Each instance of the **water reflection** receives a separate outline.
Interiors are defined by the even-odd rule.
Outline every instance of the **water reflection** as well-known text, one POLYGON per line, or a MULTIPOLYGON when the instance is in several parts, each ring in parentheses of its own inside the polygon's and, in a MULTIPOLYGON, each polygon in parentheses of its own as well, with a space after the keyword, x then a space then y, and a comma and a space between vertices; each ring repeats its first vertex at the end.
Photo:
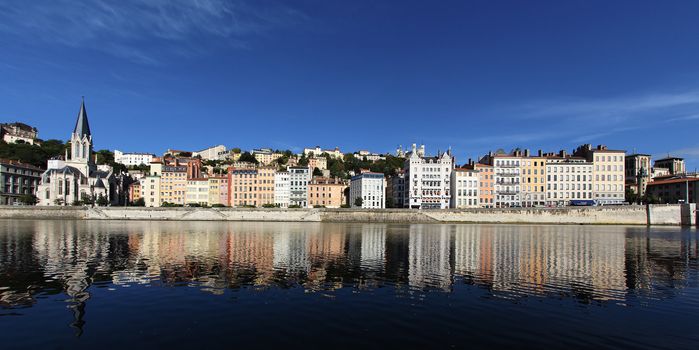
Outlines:
POLYGON ((73 315, 72 326, 80 332, 91 296, 90 287, 95 285, 109 287, 148 285, 152 287, 189 286, 211 294, 223 294, 228 289, 302 288, 306 291, 327 293, 341 288, 366 289, 392 285, 398 294, 426 290, 452 292, 455 286, 464 284, 483 288, 493 297, 514 299, 532 296, 570 297, 585 302, 631 302, 637 297, 670 298, 688 283, 688 274, 697 270, 697 238, 695 230, 573 226, 429 225, 250 223, 94 222, 65 221, 0 221, 0 305, 5 308, 31 307, 40 295, 62 293, 73 315))

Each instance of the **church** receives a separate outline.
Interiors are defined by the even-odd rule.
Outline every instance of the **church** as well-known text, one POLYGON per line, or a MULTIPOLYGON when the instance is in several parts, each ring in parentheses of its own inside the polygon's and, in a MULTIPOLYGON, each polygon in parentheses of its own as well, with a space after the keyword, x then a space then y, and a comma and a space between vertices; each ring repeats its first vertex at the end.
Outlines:
POLYGON ((48 161, 47 170, 42 174, 36 194, 40 206, 71 205, 88 197, 95 200, 101 197, 111 203, 116 200, 113 195, 116 189, 116 180, 111 166, 96 166, 93 156, 93 141, 89 125, 84 99, 83 99, 77 119, 70 141, 70 153, 66 150, 65 158, 57 157, 48 161))

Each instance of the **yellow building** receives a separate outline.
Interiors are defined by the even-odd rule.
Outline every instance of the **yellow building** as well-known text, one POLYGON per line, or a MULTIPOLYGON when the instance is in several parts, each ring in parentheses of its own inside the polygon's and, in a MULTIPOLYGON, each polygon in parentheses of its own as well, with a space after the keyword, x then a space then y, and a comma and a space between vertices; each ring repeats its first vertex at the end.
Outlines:
POLYGON ((187 187, 187 166, 174 166, 164 165, 162 168, 162 173, 160 183, 160 200, 161 204, 166 202, 171 204, 184 205, 185 203, 187 187))
POLYGON ((533 156, 531 157, 523 157, 521 164, 521 179, 522 205, 524 207, 542 206, 545 205, 546 187, 545 172, 546 166, 546 158, 542 156, 533 156))
POLYGON ((348 188, 348 184, 340 179, 334 178, 321 177, 317 176, 312 179, 308 186, 308 203, 310 207, 317 206, 322 206, 330 208, 338 208, 345 203, 344 191, 348 188))
POLYGON ((327 169, 327 159, 324 157, 310 157, 308 160, 308 165, 311 170, 315 169, 316 168, 323 170, 327 169))
POLYGON ((216 176, 214 177, 208 177, 208 201, 210 206, 219 205, 228 206, 228 176, 216 176))

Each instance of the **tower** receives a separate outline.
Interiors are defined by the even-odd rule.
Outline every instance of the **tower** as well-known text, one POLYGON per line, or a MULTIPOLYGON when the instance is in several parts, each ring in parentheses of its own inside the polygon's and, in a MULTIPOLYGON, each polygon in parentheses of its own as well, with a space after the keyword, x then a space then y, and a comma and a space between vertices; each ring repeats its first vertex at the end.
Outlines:
POLYGON ((71 150, 70 159, 66 159, 66 164, 74 167, 80 170, 86 176, 90 176, 91 172, 95 170, 95 166, 91 157, 93 149, 92 138, 89 125, 88 118, 83 98, 78 116, 76 122, 74 130, 71 135, 71 150))

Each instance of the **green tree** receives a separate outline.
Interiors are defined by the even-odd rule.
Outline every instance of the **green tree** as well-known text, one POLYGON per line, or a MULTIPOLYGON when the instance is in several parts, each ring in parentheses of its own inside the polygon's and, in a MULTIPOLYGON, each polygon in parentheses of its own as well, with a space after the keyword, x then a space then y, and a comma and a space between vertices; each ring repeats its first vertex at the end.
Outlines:
POLYGON ((257 164, 259 163, 257 159, 250 153, 249 152, 245 152, 241 154, 239 161, 247 162, 257 164))
POLYGON ((313 176, 323 176, 323 172, 317 167, 315 167, 313 171, 313 176))
POLYGON ((140 198, 130 204, 132 206, 140 207, 144 207, 145 205, 145 200, 144 198, 140 198))
POLYGON ((83 204, 88 205, 92 205, 95 203, 95 199, 94 196, 85 193, 81 193, 80 200, 83 204))
POLYGON ((107 206, 109 203, 109 199, 105 196, 103 194, 99 194, 98 198, 97 196, 96 204, 99 206, 107 206))
POLYGON ((363 203, 363 201, 362 197, 357 197, 354 202, 354 205, 358 207, 362 207, 363 203))
POLYGON ((26 194, 22 195, 18 198, 21 203, 25 205, 35 205, 37 202, 38 201, 36 196, 32 194, 26 194))

